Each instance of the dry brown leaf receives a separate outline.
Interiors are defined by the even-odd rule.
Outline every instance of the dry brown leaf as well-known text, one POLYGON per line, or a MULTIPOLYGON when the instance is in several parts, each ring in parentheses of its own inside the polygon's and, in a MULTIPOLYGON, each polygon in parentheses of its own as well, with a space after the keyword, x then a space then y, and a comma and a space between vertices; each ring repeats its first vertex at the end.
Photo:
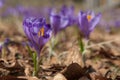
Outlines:
POLYGON ((78 47, 76 46, 74 46, 70 49, 69 50, 67 53, 67 56, 65 57, 64 64, 66 65, 70 65, 72 63, 79 63, 77 64, 82 65, 82 58, 80 54, 81 54, 78 47))
POLYGON ((67 80, 64 75, 63 75, 59 73, 55 75, 53 79, 54 80, 67 80))

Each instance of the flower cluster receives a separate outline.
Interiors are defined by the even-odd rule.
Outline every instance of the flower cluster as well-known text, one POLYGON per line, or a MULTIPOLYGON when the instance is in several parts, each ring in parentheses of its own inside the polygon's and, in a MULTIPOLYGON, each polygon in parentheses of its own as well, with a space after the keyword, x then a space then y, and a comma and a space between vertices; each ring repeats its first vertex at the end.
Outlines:
POLYGON ((85 38, 89 38, 90 33, 94 30, 95 27, 98 23, 100 21, 101 15, 100 13, 96 15, 95 14, 94 12, 90 11, 84 12, 80 11, 78 15, 79 16, 75 16, 74 11, 74 7, 72 6, 70 7, 64 6, 59 10, 61 11, 57 14, 54 9, 53 12, 52 10, 50 17, 50 21, 54 31, 55 36, 59 31, 62 31, 60 30, 64 29, 69 26, 76 24, 78 24, 78 26, 81 32, 84 36, 85 38))
POLYGON ((63 6, 57 14, 57 11, 54 9, 52 9, 48 12, 50 12, 49 16, 50 24, 46 24, 46 22, 45 18, 31 17, 25 18, 25 20, 23 22, 24 30, 26 34, 29 39, 31 44, 37 52, 38 53, 38 57, 39 55, 41 51, 41 50, 45 44, 50 38, 51 36, 52 31, 54 35, 58 34, 58 32, 59 32, 63 29, 64 29, 69 26, 76 24, 77 25, 78 23, 78 28, 79 28, 81 33, 83 34, 86 39, 88 39, 90 35, 90 34, 94 29, 96 25, 97 25, 100 20, 101 14, 99 14, 95 15, 94 12, 90 11, 84 12, 80 11, 78 15, 79 16, 75 16, 74 12, 74 8, 72 5, 71 7, 63 6))

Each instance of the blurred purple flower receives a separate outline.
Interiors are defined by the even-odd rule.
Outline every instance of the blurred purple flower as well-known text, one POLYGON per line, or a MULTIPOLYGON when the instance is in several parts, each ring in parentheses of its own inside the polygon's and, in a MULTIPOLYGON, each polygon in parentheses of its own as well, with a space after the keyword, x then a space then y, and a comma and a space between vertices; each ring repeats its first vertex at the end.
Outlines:
POLYGON ((2 8, 4 6, 5 0, 0 0, 0 8, 2 8))
POLYGON ((69 20, 69 25, 73 25, 73 24, 77 23, 77 17, 75 15, 74 10, 74 6, 71 6, 69 7, 65 5, 64 4, 60 10, 60 15, 68 18, 69 20))
POLYGON ((16 16, 19 14, 15 8, 10 7, 6 10, 6 14, 16 16))
POLYGON ((0 43, 0 52, 3 50, 1 49, 10 43, 8 42, 12 41, 8 38, 7 37, 1 45, 0 43))
POLYGON ((2 14, 1 16, 3 17, 14 16, 19 16, 19 13, 17 9, 13 7, 8 7, 2 14))
POLYGON ((22 16, 23 18, 32 17, 30 16, 39 17, 46 17, 44 16, 48 13, 46 12, 42 9, 40 9, 36 7, 25 7, 21 5, 17 5, 16 7, 8 7, 5 12, 3 12, 2 16, 5 17, 10 16, 8 15, 18 16, 22 16), (45 13, 46 13, 46 14, 45 15, 45 13))
POLYGON ((4 42, 4 45, 6 45, 10 42, 12 41, 8 38, 6 38, 4 42))
POLYGON ((0 54, 2 50, 2 45, 0 45, 0 54))
POLYGON ((61 8, 59 13, 57 13, 55 9, 52 9, 51 12, 50 18, 50 22, 52 26, 54 31, 54 35, 55 35, 60 31, 64 29, 69 26, 73 25, 76 21, 77 18, 75 17, 74 12, 74 7, 73 6, 69 7, 68 7, 64 5, 65 6, 61 6, 63 7, 61 8))
POLYGON ((48 24, 46 24, 45 18, 40 18, 32 17, 28 17, 30 18, 27 18, 23 21, 23 25, 24 31, 30 41, 31 44, 33 48, 37 51, 39 57, 41 50, 48 40, 50 39, 52 31, 51 26, 48 24))
POLYGON ((19 5, 16 7, 16 9, 20 16, 21 14, 24 18, 33 16, 36 17, 45 17, 46 15, 47 14, 48 14, 49 9, 45 8, 41 8, 33 7, 26 7, 19 5), (45 11, 45 9, 46 9, 46 10, 45 11))
POLYGON ((27 8, 22 6, 17 6, 16 8, 20 15, 22 15, 24 17, 28 17, 33 16, 38 17, 38 15, 40 15, 38 11, 39 10, 37 10, 34 8, 29 8, 31 7, 27 8))
POLYGON ((60 14, 55 14, 53 11, 52 14, 50 16, 50 22, 54 32, 54 36, 55 35, 60 31, 65 28, 69 25, 69 19, 64 16, 58 15, 60 14))
POLYGON ((116 20, 115 22, 115 26, 119 28, 120 28, 120 20, 116 20))
POLYGON ((100 20, 101 16, 101 14, 100 13, 96 15, 95 16, 94 12, 90 11, 84 12, 80 11, 78 16, 79 18, 79 28, 81 31, 81 32, 84 36, 84 37, 88 39, 90 35, 90 34, 94 29, 100 20))

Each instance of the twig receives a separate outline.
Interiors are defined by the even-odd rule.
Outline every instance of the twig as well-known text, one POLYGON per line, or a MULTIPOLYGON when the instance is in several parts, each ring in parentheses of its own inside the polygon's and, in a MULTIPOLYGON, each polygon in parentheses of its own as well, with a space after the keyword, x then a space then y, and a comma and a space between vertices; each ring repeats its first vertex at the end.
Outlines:
POLYGON ((119 39, 114 39, 114 40, 102 42, 100 43, 91 45, 86 47, 86 49, 88 49, 92 47, 99 46, 106 44, 109 44, 113 42, 118 40, 119 39))

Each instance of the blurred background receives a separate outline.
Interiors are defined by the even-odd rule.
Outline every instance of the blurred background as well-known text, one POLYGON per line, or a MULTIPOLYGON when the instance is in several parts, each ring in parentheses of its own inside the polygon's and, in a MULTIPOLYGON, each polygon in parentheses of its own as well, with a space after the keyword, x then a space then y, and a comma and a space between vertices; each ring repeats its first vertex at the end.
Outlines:
POLYGON ((22 28, 22 22, 24 18, 24 16, 44 16, 48 18, 49 12, 51 8, 57 8, 59 10, 63 5, 72 6, 75 8, 76 17, 80 10, 84 10, 84 11, 88 10, 92 10, 96 12, 97 14, 98 12, 102 13, 102 18, 100 24, 99 22, 99 26, 101 26, 101 28, 106 28, 108 30, 113 27, 120 27, 120 0, 0 0, 0 34, 6 34, 6 36, 9 36, 15 34, 24 34, 22 28))
POLYGON ((7 7, 8 6, 9 7, 10 6, 14 7, 20 5, 28 6, 35 7, 48 7, 52 6, 53 7, 61 7, 63 5, 74 5, 76 9, 77 8, 79 9, 77 10, 82 9, 82 10, 86 9, 84 10, 89 9, 99 11, 104 11, 112 8, 119 7, 120 5, 120 0, 29 0, 29 3, 28 0, 1 0, 4 4, 3 5, 7 7))

